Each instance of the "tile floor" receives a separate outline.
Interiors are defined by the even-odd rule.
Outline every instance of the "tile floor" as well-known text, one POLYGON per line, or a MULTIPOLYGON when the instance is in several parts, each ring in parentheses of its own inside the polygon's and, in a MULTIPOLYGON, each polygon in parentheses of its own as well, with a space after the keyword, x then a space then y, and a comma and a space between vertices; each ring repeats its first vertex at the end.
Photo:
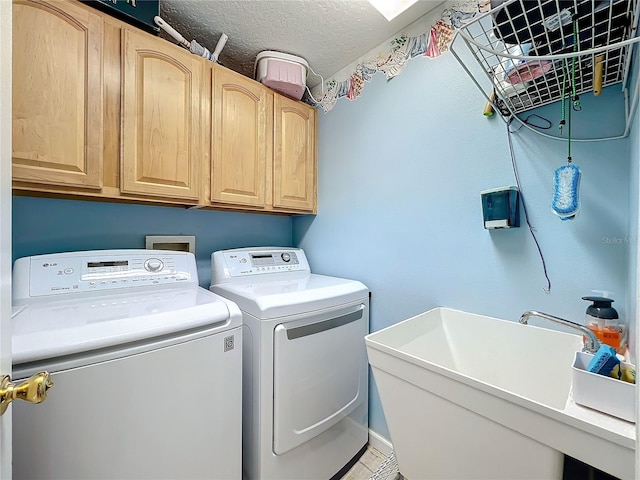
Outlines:
MULTIPOLYGON (((368 448, 358 461, 340 480, 370 480, 378 469, 387 458, 384 454, 369 445, 368 448)), ((563 478, 569 480, 587 479, 596 480, 619 480, 611 475, 596 469, 566 455, 564 465, 563 478)), ((387 468, 382 469, 376 476, 375 480, 405 480, 403 476, 395 470, 387 465, 387 468)))
POLYGON ((368 480, 383 462, 386 458, 385 455, 374 448, 369 446, 359 460, 347 473, 341 480, 368 480))

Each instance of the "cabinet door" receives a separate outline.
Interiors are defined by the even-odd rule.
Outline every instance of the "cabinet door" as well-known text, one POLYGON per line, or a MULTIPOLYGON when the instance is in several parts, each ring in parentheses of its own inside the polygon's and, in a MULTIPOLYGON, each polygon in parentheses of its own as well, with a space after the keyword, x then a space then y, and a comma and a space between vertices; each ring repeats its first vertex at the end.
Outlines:
POLYGON ((265 201, 266 168, 271 159, 271 131, 267 129, 273 124, 269 121, 272 116, 272 94, 263 86, 247 78, 226 69, 216 67, 212 69, 213 107, 211 154, 212 161, 211 180, 211 201, 217 202, 264 207, 265 201))
POLYGON ((316 210, 316 112, 314 108, 276 94, 274 102, 275 117, 274 134, 273 187, 273 204, 275 208, 295 209, 312 212, 316 210))
POLYGON ((102 88, 102 19, 88 8, 68 2, 20 1, 13 2, 13 89, 12 93, 13 113, 13 180, 53 185, 100 188, 102 184, 103 101, 102 88))
POLYGON ((122 193, 193 200, 198 200, 201 162, 200 115, 201 63, 199 58, 164 41, 145 34, 123 29, 122 48, 123 71, 122 76, 122 126, 121 189, 122 193))

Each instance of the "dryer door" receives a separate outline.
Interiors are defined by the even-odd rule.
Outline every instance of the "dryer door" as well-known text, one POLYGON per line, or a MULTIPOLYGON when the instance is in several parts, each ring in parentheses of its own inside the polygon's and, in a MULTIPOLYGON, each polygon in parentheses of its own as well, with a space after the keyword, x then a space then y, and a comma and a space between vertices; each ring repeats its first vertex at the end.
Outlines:
POLYGON ((310 316, 303 320, 277 325, 274 334, 274 426, 273 452, 280 455, 315 437, 341 421, 363 402, 367 402, 367 362, 364 338, 368 331, 368 304, 364 302, 310 316))

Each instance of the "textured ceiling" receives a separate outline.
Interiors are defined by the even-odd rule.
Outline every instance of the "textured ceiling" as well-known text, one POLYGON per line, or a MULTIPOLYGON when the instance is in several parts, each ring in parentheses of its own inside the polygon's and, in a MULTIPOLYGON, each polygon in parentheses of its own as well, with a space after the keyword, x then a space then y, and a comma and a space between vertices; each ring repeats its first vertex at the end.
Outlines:
MULTIPOLYGON (((421 0, 393 20, 389 22, 365 0, 160 0, 161 16, 188 40, 194 40, 213 51, 222 32, 227 34, 229 38, 219 57, 219 63, 246 76, 253 77, 255 57, 261 50, 275 50, 292 54, 305 58, 313 70, 327 78, 361 57, 443 2, 439 1, 421 0)), ((320 79, 309 73, 307 84, 314 87, 320 79)))

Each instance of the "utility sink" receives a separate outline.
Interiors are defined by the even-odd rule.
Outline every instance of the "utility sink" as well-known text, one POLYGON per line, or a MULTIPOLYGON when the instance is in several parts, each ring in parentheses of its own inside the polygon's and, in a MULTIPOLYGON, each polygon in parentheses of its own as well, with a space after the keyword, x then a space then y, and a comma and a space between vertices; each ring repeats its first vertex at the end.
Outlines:
POLYGON ((449 309, 438 308, 425 315, 370 336, 370 341, 392 348, 431 364, 435 370, 439 367, 486 384, 555 408, 564 408, 571 386, 572 364, 575 352, 582 349, 582 341, 579 336, 531 326, 525 328, 517 323, 449 309))
POLYGON ((366 336, 367 351, 401 472, 407 479, 450 478, 471 478, 478 479, 561 478, 564 453, 620 478, 634 478, 635 425, 575 404, 571 399, 572 365, 576 352, 582 349, 582 336, 471 313, 440 307, 366 336))

